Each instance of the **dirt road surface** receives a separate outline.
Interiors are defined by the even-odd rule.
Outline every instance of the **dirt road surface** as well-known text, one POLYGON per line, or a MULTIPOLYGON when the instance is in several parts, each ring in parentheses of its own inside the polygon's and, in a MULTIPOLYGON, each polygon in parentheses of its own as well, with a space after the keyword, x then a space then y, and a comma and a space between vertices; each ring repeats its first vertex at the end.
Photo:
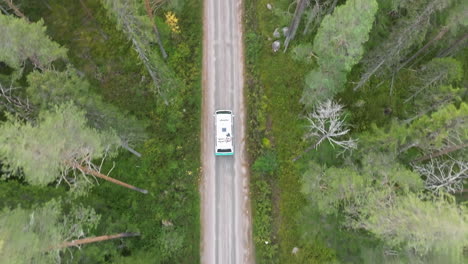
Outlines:
POLYGON ((202 123, 202 181, 200 186, 201 200, 202 243, 201 248, 201 264, 216 264, 253 263, 251 228, 251 218, 249 194, 248 166, 246 156, 246 128, 246 111, 244 103, 243 90, 244 81, 243 77, 244 65, 242 35, 242 0, 204 0, 203 88, 202 123), (232 110, 234 114, 234 156, 214 156, 215 133, 214 112, 219 109, 232 110))

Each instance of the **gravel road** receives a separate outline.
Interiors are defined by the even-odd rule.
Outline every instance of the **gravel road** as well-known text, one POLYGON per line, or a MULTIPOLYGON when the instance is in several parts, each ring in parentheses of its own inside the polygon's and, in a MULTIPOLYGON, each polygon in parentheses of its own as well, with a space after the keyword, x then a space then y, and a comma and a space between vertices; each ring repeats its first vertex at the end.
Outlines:
POLYGON ((246 140, 246 112, 243 91, 244 80, 243 78, 244 64, 242 34, 242 0, 204 0, 203 86, 202 127, 202 181, 200 186, 201 198, 202 243, 201 248, 201 264, 216 264, 253 263, 250 207, 249 192, 249 177, 245 146, 246 140), (214 156, 215 135, 214 112, 219 109, 233 110, 234 116, 234 156, 214 156))

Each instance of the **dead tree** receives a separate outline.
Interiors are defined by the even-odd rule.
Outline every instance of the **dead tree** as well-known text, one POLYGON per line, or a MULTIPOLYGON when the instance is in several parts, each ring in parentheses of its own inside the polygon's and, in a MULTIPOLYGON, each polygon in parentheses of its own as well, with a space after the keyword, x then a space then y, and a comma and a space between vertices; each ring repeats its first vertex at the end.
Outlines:
POLYGON ((285 46, 284 51, 285 53, 287 49, 290 41, 294 38, 303 14, 309 2, 308 0, 297 0, 297 3, 294 15, 290 24, 286 38, 284 44, 285 46))
POLYGON ((413 61, 416 58, 422 53, 425 51, 431 46, 441 39, 442 39, 445 34, 449 31, 449 27, 443 27, 441 31, 431 40, 415 53, 408 59, 402 63, 401 64, 397 69, 396 72, 400 71, 403 68, 409 63, 413 61))
POLYGON ((323 17, 328 14, 331 14, 335 8, 337 4, 338 0, 327 0, 319 4, 319 0, 315 0, 315 4, 314 7, 309 10, 307 21, 306 21, 304 30, 302 34, 305 35, 309 33, 310 31, 315 29, 320 23, 323 17), (313 26, 314 27, 310 28, 312 24, 313 26))
MULTIPOLYGON (((67 155, 69 158, 63 161, 65 167, 59 180, 58 185, 63 180, 70 186, 74 186, 78 181, 78 175, 75 175, 77 171, 81 173, 81 178, 85 180, 86 182, 91 183, 87 176, 88 175, 102 179, 113 183, 132 190, 145 194, 149 191, 134 186, 118 180, 101 173, 101 169, 108 152, 106 149, 104 156, 101 161, 101 164, 98 166, 92 162, 92 158, 91 154, 86 155, 79 157, 75 154, 80 151, 77 151, 72 152, 67 155), (70 172, 72 172, 73 178, 69 178, 70 172)), ((108 174, 112 171, 113 167, 112 167, 107 174, 108 174)))
POLYGON ((420 162, 446 155, 451 153, 465 148, 468 147, 468 142, 458 145, 452 145, 441 150, 436 151, 421 157, 413 160, 413 161, 410 162, 412 163, 420 162))
POLYGON ((13 10, 13 11, 17 16, 22 18, 29 22, 28 18, 22 13, 18 7, 17 8, 13 2, 13 0, 3 0, 8 6, 9 8, 13 10))
POLYGON ((465 47, 466 44, 465 43, 468 39, 468 34, 466 34, 462 36, 462 37, 458 39, 446 49, 439 52, 436 57, 447 57, 452 55, 455 51, 461 47, 465 47))
POLYGON ((34 121, 34 115, 36 111, 35 107, 30 103, 28 99, 23 99, 20 97, 13 94, 13 90, 17 89, 11 86, 7 88, 0 83, 0 102, 3 101, 2 106, 5 107, 8 112, 19 117, 24 120, 30 121, 34 121))
POLYGON ((446 191, 452 193, 459 192, 463 192, 463 181, 468 178, 468 163, 465 161, 455 160, 451 160, 441 161, 437 159, 432 159, 429 163, 421 165, 413 164, 413 169, 419 173, 426 178, 425 183, 426 189, 430 190, 433 192, 437 193, 441 191, 446 191))
POLYGON ((306 117, 309 123, 309 131, 306 133, 305 138, 315 138, 316 140, 314 144, 309 147, 301 154, 293 159, 293 162, 300 158, 306 153, 315 148, 316 149, 323 141, 327 140, 334 148, 335 144, 344 150, 340 154, 347 150, 354 149, 357 147, 357 140, 349 138, 347 139, 342 138, 350 131, 345 122, 346 116, 343 116, 343 106, 331 100, 326 100, 318 105, 315 110, 306 117))
POLYGON ((58 250, 69 247, 79 247, 82 245, 87 244, 104 241, 122 238, 140 236, 140 234, 138 233, 124 232, 125 233, 121 233, 112 235, 106 235, 95 237, 91 237, 73 240, 64 242, 58 245, 54 245, 47 248, 45 251, 58 250))
POLYGON ((131 237, 140 236, 140 234, 138 233, 132 233, 124 232, 126 233, 122 233, 111 235, 105 235, 96 237, 92 237, 74 240, 65 242, 53 248, 60 249, 58 248, 63 248, 75 246, 79 247, 80 245, 98 242, 104 241, 121 238, 131 237))

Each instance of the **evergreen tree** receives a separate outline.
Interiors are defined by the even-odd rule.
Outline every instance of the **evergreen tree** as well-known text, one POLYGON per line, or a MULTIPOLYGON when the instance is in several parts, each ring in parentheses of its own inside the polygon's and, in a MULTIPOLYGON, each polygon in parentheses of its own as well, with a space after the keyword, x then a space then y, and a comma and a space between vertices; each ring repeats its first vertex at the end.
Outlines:
POLYGON ((69 215, 63 215, 62 205, 59 201, 52 200, 41 207, 37 207, 28 210, 20 208, 12 209, 5 208, 0 214, 0 263, 20 264, 39 263, 43 264, 52 263, 60 263, 61 257, 60 253, 64 249, 58 245, 65 241, 80 238, 91 229, 95 228, 99 221, 100 217, 91 209, 79 206, 73 206, 69 215))
POLYGON ((12 118, 0 126, 0 157, 11 173, 21 172, 21 176, 30 184, 43 186, 57 180, 66 182, 70 185, 81 190, 91 182, 86 175, 92 175, 144 193, 148 192, 118 181, 100 173, 100 167, 93 164, 93 160, 105 158, 107 155, 112 156, 117 153, 117 147, 120 142, 117 136, 111 132, 100 132, 87 126, 83 111, 70 103, 58 106, 52 111, 41 112, 36 124, 22 123, 12 118))
POLYGON ((306 77, 306 86, 301 101, 306 107, 310 107, 324 99, 329 99, 342 90, 346 80, 346 76, 355 64, 359 62, 363 55, 364 51, 363 45, 368 39, 368 35, 371 29, 378 8, 376 0, 351 0, 336 8, 332 15, 327 15, 323 20, 315 38, 313 48, 318 58, 319 69, 315 70, 306 77), (356 16, 357 12, 360 16, 356 16))
MULTIPOLYGON (((413 148, 417 148, 424 154, 435 152, 458 145, 465 145, 468 140, 468 130, 467 126, 468 108, 468 104, 462 102, 458 108, 453 104, 447 105, 430 115, 425 115, 408 124, 395 121, 387 128, 379 128, 373 124, 369 132, 363 133, 360 138, 360 152, 365 153, 371 151, 386 151, 395 155, 405 152, 413 148)), ((459 150, 459 148, 455 148, 454 151, 459 150)))
POLYGON ((104 102, 100 96, 92 92, 89 82, 84 78, 79 76, 75 69, 70 66, 62 72, 52 70, 43 72, 35 71, 29 74, 27 78, 29 85, 26 91, 30 101, 41 109, 45 110, 50 109, 63 102, 72 101, 78 106, 86 111, 86 117, 90 126, 95 128, 101 131, 114 130, 121 140, 122 145, 133 153, 139 155, 136 151, 130 148, 134 144, 143 142, 147 137, 144 124, 132 116, 126 114, 113 105, 104 102))
POLYGON ((49 37, 45 34, 46 29, 42 20, 35 23, 28 23, 28 21, 11 16, 3 15, 0 11, 0 26, 1 30, 0 39, 0 61, 5 63, 12 68, 17 70, 23 67, 25 62, 29 59, 36 67, 43 69, 48 67, 54 61, 61 58, 66 58, 66 49, 55 42, 51 41, 49 37))
POLYGON ((428 254, 432 252, 450 255, 452 263, 462 263, 464 247, 468 246, 468 215, 465 208, 456 205, 454 201, 453 197, 421 197, 413 193, 397 196, 391 191, 385 190, 370 192, 367 197, 359 206, 359 214, 348 219, 348 224, 354 228, 362 228, 370 232, 394 248, 398 248, 402 247, 410 252, 412 251, 421 256, 428 254))
POLYGON ((411 109, 414 109, 411 117, 404 122, 409 122, 452 102, 457 101, 461 101, 461 98, 466 89, 452 87, 451 84, 455 84, 461 81, 463 73, 461 63, 452 58, 436 58, 421 66, 415 74, 418 80, 407 88, 411 95, 403 102, 407 103, 411 103, 411 109))
POLYGON ((310 202, 316 204, 321 212, 325 214, 336 214, 344 206, 351 210, 355 204, 359 204, 361 199, 366 199, 368 192, 373 189, 378 190, 389 188, 389 187, 402 193, 407 193, 411 191, 420 191, 423 187, 423 183, 419 175, 404 167, 393 156, 380 152, 372 152, 362 157, 362 166, 345 166, 340 168, 332 167, 327 168, 311 162, 307 171, 303 176, 303 193, 309 198, 310 202))
POLYGON ((419 1, 398 1, 396 11, 405 11, 404 15, 402 15, 391 29, 391 32, 387 39, 383 41, 369 52, 367 52, 363 62, 365 70, 354 90, 356 90, 363 86, 374 74, 382 75, 391 73, 393 75, 398 71, 400 64, 411 51, 414 47, 418 47, 424 40, 428 31, 431 26, 431 18, 433 14, 450 6, 453 0, 423 0, 419 1))
POLYGON ((159 35, 152 35, 153 28, 152 23, 149 19, 148 15, 141 12, 144 8, 141 1, 132 0, 128 1, 116 0, 102 0, 102 4, 106 8, 108 15, 116 20, 119 29, 123 31, 131 42, 140 59, 143 63, 154 83, 154 91, 163 97, 164 101, 168 103, 173 91, 177 91, 177 87, 181 85, 176 79, 173 73, 158 54, 151 48, 150 42, 158 42, 159 35))

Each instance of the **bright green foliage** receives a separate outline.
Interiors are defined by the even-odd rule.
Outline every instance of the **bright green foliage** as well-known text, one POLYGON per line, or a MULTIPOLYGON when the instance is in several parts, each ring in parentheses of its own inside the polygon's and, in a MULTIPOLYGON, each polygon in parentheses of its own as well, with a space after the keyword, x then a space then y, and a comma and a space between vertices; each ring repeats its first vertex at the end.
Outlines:
POLYGON ((462 64, 455 59, 451 58, 436 58, 420 67, 420 69, 416 72, 417 80, 409 87, 410 97, 404 101, 406 102, 410 102, 417 111, 417 113, 421 113, 424 114, 441 106, 442 105, 447 104, 453 101, 460 101, 462 96, 466 89, 452 88, 449 84, 457 83, 461 81, 463 74, 462 64))
POLYGON ((61 102, 72 101, 76 103, 83 104, 85 99, 91 99, 88 93, 90 93, 90 86, 88 82, 77 74, 76 70, 69 66, 65 71, 61 72, 53 70, 45 71, 46 72, 35 71, 31 72, 27 77, 29 85, 26 90, 29 99, 33 104, 37 105, 42 109, 47 109, 61 102))
POLYGON ((301 102, 309 107, 324 99, 329 99, 342 90, 346 81, 346 76, 351 70, 354 65, 359 62, 363 55, 364 51, 363 45, 368 39, 368 35, 372 27, 378 7, 376 0, 352 0, 346 2, 344 5, 337 7, 332 15, 327 15, 323 20, 315 38, 313 48, 318 58, 319 69, 315 70, 306 77, 306 87, 301 102))
POLYGON ((364 50, 363 44, 368 40, 368 34, 371 30, 372 26, 378 6, 376 1, 368 0, 353 0, 347 2, 343 5, 336 8, 332 15, 328 15, 324 18, 315 38, 314 41, 313 49, 319 58, 319 65, 327 71, 336 71, 349 72, 354 65, 359 62, 362 57, 364 50), (354 15, 359 13, 359 16, 354 15))
POLYGON ((417 145, 417 146, 423 150, 436 149, 441 147, 453 136, 459 137, 462 142, 468 140, 468 104, 463 102, 458 109, 452 104, 446 106, 431 114, 430 116, 426 115, 414 121, 409 127, 409 135, 417 145))
POLYGON ((362 194, 370 183, 368 182, 370 179, 359 173, 355 170, 351 168, 325 168, 311 161, 309 169, 303 176, 303 182, 302 191, 312 202, 317 204, 319 210, 325 214, 332 214, 337 213, 340 205, 344 203, 348 203, 362 194))
POLYGON ((114 130, 122 140, 139 143, 147 137, 143 124, 134 117, 127 115, 116 107, 110 104, 104 102, 100 96, 90 91, 91 89, 89 82, 86 79, 79 76, 76 70, 69 66, 66 71, 61 72, 52 70, 43 72, 35 71, 29 74, 27 78, 29 85, 27 89, 27 94, 33 104, 38 105, 40 109, 50 109, 63 102, 72 101, 81 108, 86 111, 86 115, 89 125, 99 130, 114 130))
POLYGON ((401 146, 405 144, 409 141, 408 134, 408 130, 407 126, 400 124, 397 120, 393 120, 389 126, 384 128, 378 127, 374 124, 371 124, 369 130, 361 134, 359 138, 359 142, 358 151, 364 153, 371 151, 381 152, 385 151, 392 155, 396 155, 399 151, 401 146))
POLYGON ((403 166, 391 153, 385 152, 368 152, 361 158, 361 167, 360 171, 372 180, 373 186, 376 188, 383 188, 386 186, 393 186, 401 192, 418 191, 422 190, 424 186, 419 174, 416 173, 403 166))
POLYGON ((337 88, 343 85, 346 81, 346 75, 341 73, 333 72, 326 72, 319 68, 308 73, 305 78, 306 87, 304 89, 301 101, 307 108, 317 103, 331 98, 338 92, 337 88))
POLYGON ((164 259, 168 259, 173 256, 183 249, 184 243, 185 238, 186 240, 185 234, 179 229, 171 228, 166 226, 159 235, 158 241, 159 243, 159 252, 161 252, 161 257, 164 259))
POLYGON ((291 51, 291 55, 294 60, 299 62, 302 61, 307 62, 305 63, 310 63, 312 62, 311 58, 312 58, 313 51, 313 47, 311 43, 306 43, 304 44, 299 44, 292 49, 291 51))
POLYGON ((252 170, 253 170, 262 174, 263 175, 273 175, 273 174, 278 168, 278 163, 277 158, 275 153, 271 151, 266 151, 266 152, 256 159, 253 165, 252 166, 252 170))
POLYGON ((442 74, 444 78, 444 83, 449 84, 453 82, 458 82, 462 79, 463 71, 462 64, 454 58, 447 57, 445 58, 435 58, 433 59, 422 67, 421 77, 426 78, 424 79, 429 80, 428 76, 433 76, 438 74, 436 73, 442 74))
POLYGON ((450 30, 451 33, 455 35, 456 34, 461 31, 465 30, 468 25, 468 2, 466 1, 458 1, 458 3, 453 6, 451 12, 450 12, 446 22, 447 26, 450 30))
POLYGON ((36 124, 22 123, 11 118, 0 126, 0 156, 4 163, 10 171, 15 172, 21 170, 26 181, 31 184, 44 186, 56 180, 72 165, 68 164, 75 161, 80 163, 104 157, 105 153, 115 153, 115 146, 121 141, 112 133, 100 132, 87 126, 83 111, 71 104, 66 104, 55 108, 54 111, 46 111, 41 113, 36 124))
POLYGON ((24 64, 27 59, 31 60, 37 67, 47 67, 54 61, 60 58, 66 58, 66 49, 62 47, 58 44, 50 40, 46 33, 45 34, 46 29, 42 20, 35 23, 29 23, 22 19, 17 18, 13 16, 7 16, 0 12, 0 26, 1 30, 0 39, 0 61, 15 69, 20 69, 24 64))
POLYGON ((272 235, 272 231, 271 231, 273 223, 272 212, 272 191, 267 181, 260 179, 256 173, 251 177, 259 178, 251 186, 252 193, 255 198, 252 203, 252 209, 254 213, 253 218, 253 241, 255 244, 257 259, 265 260, 268 263, 278 263, 276 251, 278 250, 278 245, 273 242, 272 235), (264 242, 268 240, 268 244, 264 242))
POLYGON ((452 197, 427 197, 423 199, 416 194, 412 193, 402 196, 395 196, 390 192, 385 191, 381 192, 377 191, 369 194, 366 201, 360 207, 360 215, 356 221, 349 219, 352 226, 356 228, 364 228, 393 247, 403 247, 420 255, 424 255, 432 251, 445 253, 450 252, 460 260, 463 254, 463 248, 468 245, 468 214, 465 208, 457 206, 452 197))
POLYGON ((361 162, 362 164, 361 168, 349 167, 338 168, 334 167, 327 168, 319 165, 315 162, 311 162, 308 169, 303 176, 303 182, 302 191, 309 199, 312 203, 316 204, 319 210, 325 214, 337 214, 340 207, 359 203, 359 199, 365 199, 367 192, 371 189, 380 189, 389 187, 394 187, 404 193, 422 190, 423 183, 418 174, 407 169, 399 163, 390 155, 380 152, 370 152, 363 157, 361 162))
POLYGON ((463 142, 468 139, 467 117, 468 117, 468 104, 463 102, 458 109, 454 104, 448 105, 429 115, 425 115, 417 119, 408 125, 394 121, 388 129, 382 128, 372 125, 370 132, 363 133, 360 138, 360 151, 364 153, 370 150, 379 151, 386 151, 396 155, 414 147, 426 152, 440 148, 445 145, 455 138, 457 138, 463 142))
POLYGON ((13 264, 28 263, 57 263, 59 259, 59 250, 54 250, 49 252, 45 251, 50 247, 60 244, 62 241, 62 235, 63 230, 57 225, 59 214, 58 204, 52 202, 47 204, 42 208, 34 210, 26 210, 19 208, 13 210, 5 209, 1 212, 0 219, 0 234, 1 238, 0 257, 0 262, 13 264))
POLYGON ((72 208, 70 213, 66 216, 62 215, 61 203, 53 200, 41 207, 37 207, 29 210, 18 208, 12 210, 5 208, 0 214, 0 263, 20 264, 39 263, 43 264, 52 263, 60 263, 60 251, 64 249, 56 247, 67 239, 75 239, 84 235, 87 230, 95 228, 99 220, 99 216, 91 209, 78 206, 72 208))

